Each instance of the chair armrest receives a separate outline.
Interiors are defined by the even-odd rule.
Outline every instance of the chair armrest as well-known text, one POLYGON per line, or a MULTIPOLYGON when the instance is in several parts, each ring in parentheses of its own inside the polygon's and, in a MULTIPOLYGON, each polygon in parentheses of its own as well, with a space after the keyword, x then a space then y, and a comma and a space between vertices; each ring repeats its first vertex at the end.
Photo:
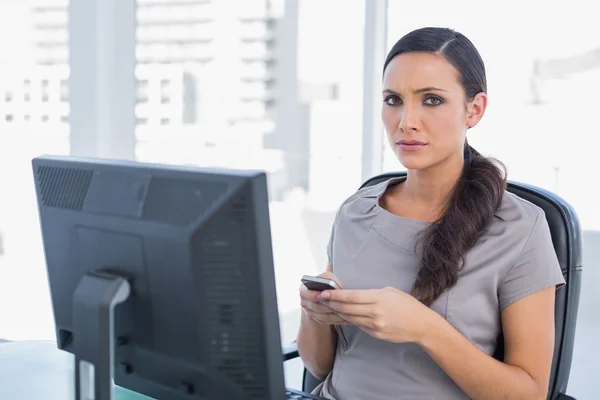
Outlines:
POLYGON ((576 400, 575 398, 561 393, 556 400, 576 400))
POLYGON ((296 341, 295 341, 291 343, 282 347, 284 361, 286 361, 300 357, 299 356, 299 355, 296 341))

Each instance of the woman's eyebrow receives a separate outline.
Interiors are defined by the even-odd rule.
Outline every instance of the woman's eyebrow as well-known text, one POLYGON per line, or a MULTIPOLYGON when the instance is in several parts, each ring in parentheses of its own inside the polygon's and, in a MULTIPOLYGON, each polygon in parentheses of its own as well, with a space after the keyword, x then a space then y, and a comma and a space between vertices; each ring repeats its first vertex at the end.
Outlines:
MULTIPOLYGON (((447 90, 439 88, 433 87, 423 87, 425 88, 421 88, 413 90, 413 94, 417 94, 425 92, 434 91, 440 91, 447 92, 447 90)), ((384 89, 382 93, 386 94, 384 93, 400 96, 400 94, 390 89, 384 89)))

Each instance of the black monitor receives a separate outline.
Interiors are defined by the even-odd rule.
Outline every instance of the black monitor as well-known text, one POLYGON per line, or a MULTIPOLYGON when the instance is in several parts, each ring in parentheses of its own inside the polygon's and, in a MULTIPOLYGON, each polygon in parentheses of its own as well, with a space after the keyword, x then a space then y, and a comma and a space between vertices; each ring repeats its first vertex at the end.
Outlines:
POLYGON ((59 349, 75 354, 76 390, 78 400, 95 393, 95 400, 110 399, 112 375, 117 385, 159 399, 261 399, 285 399, 280 333, 272 256, 266 175, 261 172, 218 170, 70 157, 42 156, 32 162, 59 349))

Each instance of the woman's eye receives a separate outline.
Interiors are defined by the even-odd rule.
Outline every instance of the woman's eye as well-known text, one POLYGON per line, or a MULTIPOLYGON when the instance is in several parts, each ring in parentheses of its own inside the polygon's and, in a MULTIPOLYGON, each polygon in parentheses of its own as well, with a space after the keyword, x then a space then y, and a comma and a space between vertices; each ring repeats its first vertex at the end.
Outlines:
POLYGON ((389 95, 391 96, 387 96, 384 100, 385 103, 390 106, 394 106, 398 105, 402 103, 400 98, 399 97, 394 95, 389 95))
POLYGON ((429 97, 425 100, 425 104, 433 106, 435 106, 439 105, 443 103, 443 100, 438 97, 429 97))

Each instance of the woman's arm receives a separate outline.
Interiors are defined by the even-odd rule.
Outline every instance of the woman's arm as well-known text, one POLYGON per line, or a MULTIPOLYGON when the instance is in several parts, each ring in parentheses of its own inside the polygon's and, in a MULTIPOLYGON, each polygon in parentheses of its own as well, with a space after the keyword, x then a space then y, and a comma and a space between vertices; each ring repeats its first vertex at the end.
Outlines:
POLYGON ((335 351, 337 343, 337 334, 331 325, 325 325, 317 323, 308 319, 306 315, 302 313, 301 325, 297 339, 298 353, 308 371, 316 378, 320 380, 324 380, 332 369, 335 358, 335 351))
MULTIPOLYGON (((297 337, 297 346, 299 355, 308 371, 315 377, 321 380, 325 379, 333 367, 338 337, 332 325, 315 322, 309 318, 304 308, 302 308, 301 321, 300 328, 297 337)), ((328 264, 327 271, 332 274, 332 267, 328 264)))
POLYGON ((528 296, 506 307, 502 312, 502 322, 505 344, 505 357, 502 363, 480 350, 444 319, 436 313, 431 313, 432 317, 422 336, 417 342, 472 400, 494 399, 511 400, 517 399, 530 400, 546 400, 554 346, 554 314, 555 288, 551 287, 528 296))

